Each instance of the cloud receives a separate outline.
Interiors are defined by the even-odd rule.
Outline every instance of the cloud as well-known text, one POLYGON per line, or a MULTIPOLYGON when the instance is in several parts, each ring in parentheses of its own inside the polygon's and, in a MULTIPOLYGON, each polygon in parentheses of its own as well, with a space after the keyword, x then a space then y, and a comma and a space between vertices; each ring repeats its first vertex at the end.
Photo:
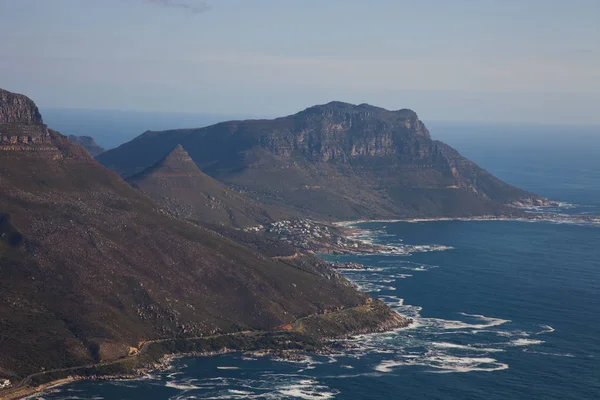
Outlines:
POLYGON ((210 10, 211 8, 209 4, 204 1, 200 1, 190 2, 191 1, 183 2, 175 0, 143 0, 143 3, 152 5, 165 7, 172 8, 177 8, 196 14, 202 13, 210 10))

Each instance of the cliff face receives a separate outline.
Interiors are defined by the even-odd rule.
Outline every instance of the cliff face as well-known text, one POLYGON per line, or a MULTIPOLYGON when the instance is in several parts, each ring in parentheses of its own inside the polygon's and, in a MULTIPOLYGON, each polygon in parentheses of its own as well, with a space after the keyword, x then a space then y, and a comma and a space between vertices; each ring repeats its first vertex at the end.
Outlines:
POLYGON ((45 145, 49 140, 49 134, 35 103, 24 95, 16 94, 0 89, 0 149, 5 151, 16 150, 49 150, 52 154, 49 156, 56 156, 58 155, 45 145))
POLYGON ((246 227, 271 222, 286 216, 276 210, 268 210, 255 201, 217 181, 200 170, 182 146, 179 145, 158 163, 128 179, 131 184, 152 198, 170 212, 181 218, 219 225, 238 227, 246 227))
MULTIPOLYGON (((46 131, 44 146, 28 143, 0 150, 0 323, 0 379, 8 378, 13 381, 39 371, 85 364, 122 357, 140 341, 181 336, 195 336, 246 329, 270 329, 314 313, 365 304, 368 298, 341 280, 333 280, 309 266, 299 268, 237 243, 213 231, 170 217, 146 196, 131 187, 116 174, 96 162, 85 150, 57 132, 46 129, 31 112, 16 125, 37 127, 46 131)), ((0 103, 0 107, 15 123, 15 115, 23 115, 10 104, 0 103)), ((175 175, 188 174, 190 170, 171 170, 175 175)), ((175 154, 176 160, 183 161, 184 154, 175 154)))
POLYGON ((10 124, 14 123, 23 124, 43 124, 42 117, 37 107, 33 101, 24 95, 12 93, 2 89, 0 89, 0 124, 10 124))
POLYGON ((243 189, 267 204, 285 208, 287 212, 299 216, 326 219, 348 219, 463 216, 513 214, 519 211, 505 205, 523 200, 544 202, 539 197, 504 183, 465 158, 449 146, 434 140, 415 112, 408 110, 391 111, 364 104, 358 106, 337 102, 309 108, 294 115, 273 120, 230 121, 200 129, 148 132, 125 144, 98 157, 100 162, 126 176, 134 173, 154 163, 169 149, 181 142, 196 164, 205 172, 224 183, 243 189))
POLYGON ((391 111, 367 105, 354 106, 344 103, 335 102, 322 106, 315 106, 293 116, 290 126, 267 132, 259 138, 260 146, 278 156, 289 157, 299 154, 312 161, 329 161, 346 162, 363 157, 378 157, 401 154, 411 154, 423 158, 425 149, 414 148, 421 142, 425 142, 430 139, 429 132, 413 112, 409 110, 391 111))

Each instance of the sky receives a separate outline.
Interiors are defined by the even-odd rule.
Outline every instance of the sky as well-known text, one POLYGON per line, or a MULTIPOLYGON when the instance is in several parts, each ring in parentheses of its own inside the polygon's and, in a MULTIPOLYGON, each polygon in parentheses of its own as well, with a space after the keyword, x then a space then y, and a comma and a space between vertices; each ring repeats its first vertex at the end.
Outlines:
POLYGON ((31 96, 41 107, 131 110, 269 116, 288 115, 312 105, 336 100, 354 103, 369 103, 390 109, 411 108, 424 120, 568 124, 600 124, 600 0, 583 0, 237 0, 0 0, 0 87, 31 96))

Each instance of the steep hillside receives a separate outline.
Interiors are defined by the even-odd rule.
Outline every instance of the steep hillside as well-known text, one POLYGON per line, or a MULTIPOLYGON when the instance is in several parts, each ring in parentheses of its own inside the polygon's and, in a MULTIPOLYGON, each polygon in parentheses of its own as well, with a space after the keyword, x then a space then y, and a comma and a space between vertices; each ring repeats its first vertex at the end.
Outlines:
POLYGON ((164 158, 155 165, 128 179, 132 185, 148 195, 168 210, 181 218, 221 225, 228 225, 236 227, 244 227, 261 224, 284 218, 284 214, 273 209, 269 210, 235 190, 231 189, 207 175, 200 170, 182 147, 179 145, 164 158))
POLYGON ((539 197, 504 183, 462 156, 449 146, 431 139, 429 132, 412 110, 390 111, 364 104, 358 106, 337 102, 324 105, 312 107, 294 115, 273 120, 230 121, 200 129, 147 132, 132 141, 99 156, 99 161, 125 176, 129 176, 155 163, 167 152, 178 144, 183 145, 196 164, 205 172, 221 182, 244 190, 268 205, 286 208, 287 212, 300 216, 327 219, 348 219, 458 216, 519 213, 506 205, 515 202, 544 202, 539 197))
POLYGON ((154 202, 91 158, 88 153, 57 132, 47 129, 32 101, 23 96, 2 92, 0 130, 0 342, 0 378, 16 379, 35 372, 117 358, 125 355, 141 341, 179 336, 194 336, 245 329, 269 329, 324 310, 343 309, 363 304, 370 300, 336 275, 329 276, 314 269, 283 263, 214 232, 165 215, 154 202))

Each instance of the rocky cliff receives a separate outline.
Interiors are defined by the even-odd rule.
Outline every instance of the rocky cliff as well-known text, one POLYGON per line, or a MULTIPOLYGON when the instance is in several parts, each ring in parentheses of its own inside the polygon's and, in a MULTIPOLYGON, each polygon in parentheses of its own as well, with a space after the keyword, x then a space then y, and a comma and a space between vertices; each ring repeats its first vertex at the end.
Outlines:
POLYGON ((130 142, 99 156, 99 161, 127 177, 152 164, 179 143, 184 146, 196 164, 206 173, 226 184, 246 191, 266 204, 285 208, 288 213, 299 216, 326 219, 364 219, 420 217, 444 217, 519 214, 509 204, 522 201, 546 201, 537 196, 504 183, 462 156, 448 145, 432 139, 429 132, 413 110, 391 111, 365 104, 357 105, 333 102, 325 105, 315 106, 293 115, 272 120, 231 121, 199 129, 147 132, 130 142))
POLYGON ((45 144, 49 141, 49 134, 47 128, 44 124, 40 113, 35 103, 25 96, 20 94, 16 94, 0 89, 0 149, 5 151, 16 150, 49 150, 52 154, 48 155, 52 157, 58 155, 50 148, 46 148, 45 144))
POLYGON ((0 124, 10 124, 14 123, 19 124, 43 124, 42 117, 37 107, 33 101, 24 95, 12 93, 2 89, 0 89, 0 124))

